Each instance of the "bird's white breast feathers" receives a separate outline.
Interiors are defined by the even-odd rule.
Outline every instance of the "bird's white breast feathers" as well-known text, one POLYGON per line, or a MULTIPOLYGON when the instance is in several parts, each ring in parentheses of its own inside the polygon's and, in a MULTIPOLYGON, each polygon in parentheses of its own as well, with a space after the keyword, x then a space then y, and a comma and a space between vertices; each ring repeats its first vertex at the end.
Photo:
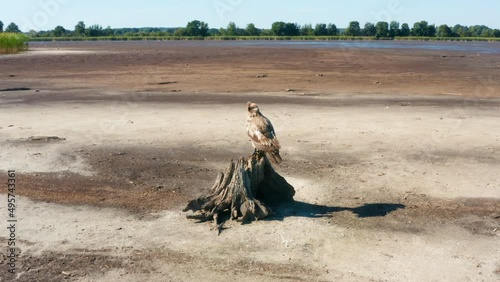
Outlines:
POLYGON ((255 130, 254 132, 254 136, 257 136, 258 139, 262 139, 263 135, 260 131, 261 130, 255 130))

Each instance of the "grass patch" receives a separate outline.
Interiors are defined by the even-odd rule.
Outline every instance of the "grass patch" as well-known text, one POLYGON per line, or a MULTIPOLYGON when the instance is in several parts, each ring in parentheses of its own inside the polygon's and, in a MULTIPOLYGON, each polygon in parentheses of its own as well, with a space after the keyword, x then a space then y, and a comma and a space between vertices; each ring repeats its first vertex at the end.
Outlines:
POLYGON ((0 54, 8 54, 19 53, 19 52, 27 50, 28 46, 27 43, 29 39, 26 35, 19 33, 0 33, 0 54))

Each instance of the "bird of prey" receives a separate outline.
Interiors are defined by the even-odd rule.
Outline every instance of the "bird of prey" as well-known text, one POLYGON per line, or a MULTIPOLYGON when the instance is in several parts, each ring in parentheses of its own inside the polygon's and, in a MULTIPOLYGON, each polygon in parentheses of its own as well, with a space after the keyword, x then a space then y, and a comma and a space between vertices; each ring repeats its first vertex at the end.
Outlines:
POLYGON ((279 153, 280 145, 275 133, 273 126, 270 120, 261 113, 257 104, 248 101, 247 106, 248 113, 247 122, 247 133, 251 140, 256 153, 257 152, 265 152, 271 161, 277 164, 281 163, 282 159, 279 153))

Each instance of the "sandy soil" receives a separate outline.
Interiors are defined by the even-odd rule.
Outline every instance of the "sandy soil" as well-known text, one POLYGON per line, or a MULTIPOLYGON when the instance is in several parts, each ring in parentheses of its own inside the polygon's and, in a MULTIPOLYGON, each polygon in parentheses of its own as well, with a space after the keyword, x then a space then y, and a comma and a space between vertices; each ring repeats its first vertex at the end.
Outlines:
MULTIPOLYGON (((231 47, 187 42, 149 43, 91 43, 36 44, 28 54, 0 56, 0 91, 0 100, 0 180, 5 183, 7 169, 17 170, 18 259, 16 276, 9 275, 5 252, 0 259, 0 279, 6 281, 212 281, 223 278, 245 281, 498 281, 500 277, 500 91, 500 59, 496 55, 424 50, 291 48, 251 46, 231 47), (272 120, 283 147, 284 163, 275 169, 296 188, 295 202, 275 208, 275 217, 245 225, 230 221, 218 237, 210 223, 195 223, 180 212, 187 202, 210 188, 218 171, 223 170, 231 159, 253 152, 245 133, 246 101, 259 102, 262 112, 272 120), (58 136, 66 140, 36 141, 29 136, 58 136)), ((6 187, 1 190, 0 210, 6 227, 6 187)), ((7 230, 0 233, 6 246, 7 230)))

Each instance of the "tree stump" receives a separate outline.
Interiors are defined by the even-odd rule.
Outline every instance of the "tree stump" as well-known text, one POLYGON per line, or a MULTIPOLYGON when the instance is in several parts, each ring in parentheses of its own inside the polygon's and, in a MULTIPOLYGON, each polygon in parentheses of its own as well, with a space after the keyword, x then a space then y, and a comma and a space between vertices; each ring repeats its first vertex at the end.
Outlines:
POLYGON ((247 159, 241 157, 236 163, 232 160, 225 172, 219 172, 214 185, 210 190, 208 195, 202 196, 190 202, 183 211, 185 212, 191 210, 195 213, 187 217, 204 221, 213 220, 219 231, 223 223, 219 224, 218 220, 222 214, 229 214, 231 219, 235 219, 243 223, 264 218, 273 214, 270 206, 284 202, 293 201, 295 190, 286 180, 275 171, 264 153, 260 152, 256 152, 247 159))

